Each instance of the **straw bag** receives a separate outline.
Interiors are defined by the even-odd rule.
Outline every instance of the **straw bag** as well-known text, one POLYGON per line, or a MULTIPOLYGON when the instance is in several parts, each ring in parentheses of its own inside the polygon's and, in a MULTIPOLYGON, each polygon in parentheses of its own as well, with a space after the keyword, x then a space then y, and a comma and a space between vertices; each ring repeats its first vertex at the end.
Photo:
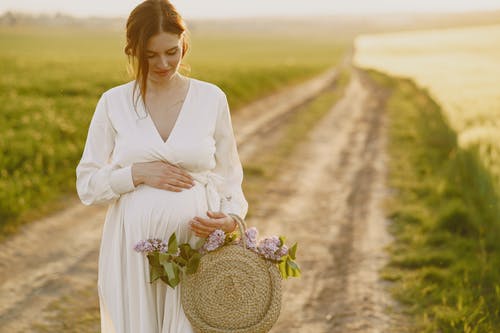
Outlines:
POLYGON ((244 222, 238 217, 233 215, 237 221, 239 227, 243 245, 230 244, 202 256, 196 273, 185 276, 181 284, 181 300, 184 311, 196 333, 267 333, 278 319, 281 307, 281 276, 276 264, 263 258, 256 253, 246 248, 244 237, 246 228, 244 222))

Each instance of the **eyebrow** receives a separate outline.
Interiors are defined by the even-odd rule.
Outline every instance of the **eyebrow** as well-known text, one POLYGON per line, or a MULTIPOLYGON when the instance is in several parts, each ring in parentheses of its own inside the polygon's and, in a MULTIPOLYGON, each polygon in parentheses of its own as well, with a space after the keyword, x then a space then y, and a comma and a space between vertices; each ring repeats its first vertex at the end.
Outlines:
MULTIPOLYGON (((170 51, 179 47, 180 46, 176 46, 174 47, 173 47, 167 50, 168 51, 170 51)), ((150 50, 146 50, 147 53, 157 53, 154 51, 150 50)))

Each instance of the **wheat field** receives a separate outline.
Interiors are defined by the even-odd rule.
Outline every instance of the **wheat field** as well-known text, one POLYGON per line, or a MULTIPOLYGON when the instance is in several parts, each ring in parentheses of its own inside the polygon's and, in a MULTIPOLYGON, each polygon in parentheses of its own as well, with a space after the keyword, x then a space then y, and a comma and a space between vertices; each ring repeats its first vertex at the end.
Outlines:
POLYGON ((355 64, 361 67, 375 69, 396 76, 412 78, 418 85, 427 89, 429 93, 443 108, 451 127, 458 133, 460 147, 478 146, 483 161, 500 181, 500 42, 500 24, 475 27, 412 31, 372 35, 361 35, 355 39, 355 64))

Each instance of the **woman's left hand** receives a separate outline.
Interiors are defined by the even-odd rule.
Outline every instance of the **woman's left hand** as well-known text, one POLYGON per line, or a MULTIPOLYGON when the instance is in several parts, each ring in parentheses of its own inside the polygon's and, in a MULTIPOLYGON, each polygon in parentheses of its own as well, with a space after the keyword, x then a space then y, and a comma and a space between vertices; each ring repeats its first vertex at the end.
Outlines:
POLYGON ((194 217, 189 223, 191 229, 197 237, 205 238, 216 229, 221 229, 226 233, 230 233, 235 230, 236 226, 236 222, 233 217, 229 216, 224 213, 220 212, 214 212, 208 211, 207 214, 208 218, 194 217))

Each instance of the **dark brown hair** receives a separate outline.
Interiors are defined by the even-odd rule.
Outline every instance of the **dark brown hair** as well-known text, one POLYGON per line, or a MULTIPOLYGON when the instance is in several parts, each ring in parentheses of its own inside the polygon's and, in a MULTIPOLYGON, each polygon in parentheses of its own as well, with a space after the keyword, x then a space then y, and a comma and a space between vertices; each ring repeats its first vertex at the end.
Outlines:
POLYGON ((134 91, 135 93, 138 83, 142 97, 145 103, 146 90, 147 88, 147 79, 149 68, 148 60, 146 54, 146 46, 149 39, 153 36, 162 32, 173 33, 179 36, 183 34, 182 57, 186 55, 189 47, 186 34, 187 28, 184 21, 173 5, 167 0, 146 0, 133 9, 127 20, 126 27, 126 40, 125 53, 134 69, 136 81, 134 91))

